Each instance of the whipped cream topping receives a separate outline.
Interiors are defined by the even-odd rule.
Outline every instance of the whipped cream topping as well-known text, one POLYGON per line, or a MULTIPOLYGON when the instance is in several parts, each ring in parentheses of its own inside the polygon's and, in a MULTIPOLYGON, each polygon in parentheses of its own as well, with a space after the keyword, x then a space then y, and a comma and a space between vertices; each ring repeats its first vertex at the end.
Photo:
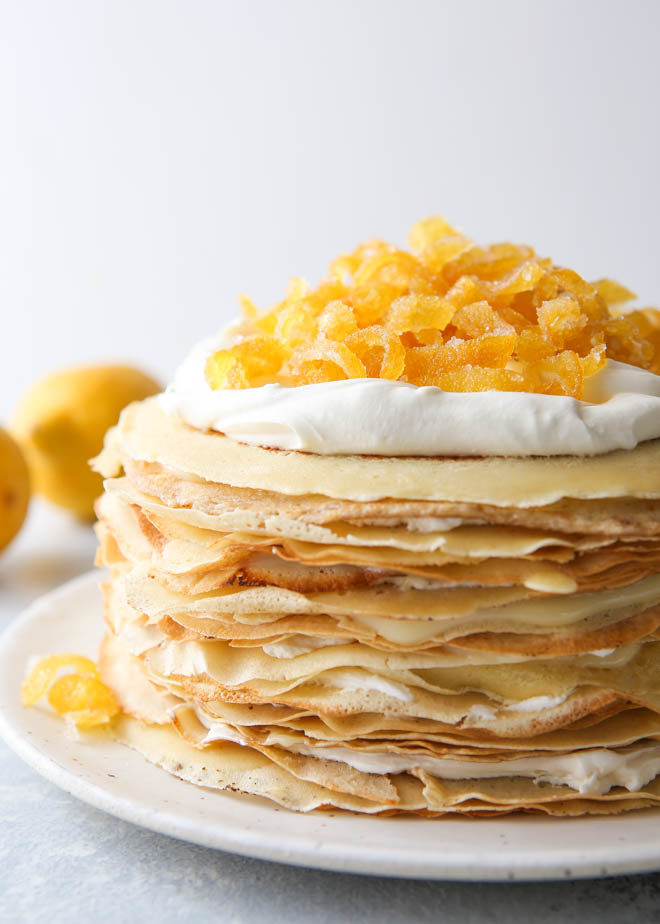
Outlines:
POLYGON ((514 392, 447 393, 436 387, 421 387, 402 382, 371 378, 353 379, 291 387, 273 384, 244 389, 212 389, 204 376, 206 361, 217 349, 229 347, 240 339, 239 327, 234 323, 217 336, 196 345, 174 375, 174 380, 160 399, 165 410, 195 428, 218 431, 239 442, 271 448, 304 451, 319 454, 356 454, 396 456, 480 456, 591 455, 635 447, 639 443, 660 437, 660 377, 637 367, 609 360, 605 367, 585 381, 584 401, 562 396, 514 392))

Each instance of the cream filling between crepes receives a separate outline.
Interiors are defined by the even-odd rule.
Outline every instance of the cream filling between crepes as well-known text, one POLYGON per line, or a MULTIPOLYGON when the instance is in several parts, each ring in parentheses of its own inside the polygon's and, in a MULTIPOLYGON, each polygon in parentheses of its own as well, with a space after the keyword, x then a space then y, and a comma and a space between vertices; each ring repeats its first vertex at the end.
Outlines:
MULTIPOLYGON (((359 771, 381 775, 402 773, 419 768, 442 780, 476 780, 517 777, 532 778, 534 782, 566 786, 585 795, 604 795, 614 787, 622 787, 631 792, 638 791, 660 773, 660 745, 650 744, 618 750, 603 748, 586 749, 566 754, 540 754, 536 756, 495 761, 465 760, 417 754, 394 754, 386 752, 362 751, 341 746, 321 747, 287 742, 286 749, 297 754, 344 763, 359 771)), ((223 723, 213 722, 203 711, 196 709, 197 717, 208 732, 200 743, 205 746, 216 741, 227 740, 243 745, 247 743, 236 730, 223 723)), ((273 746, 281 746, 276 735, 274 740, 266 743, 273 746)))
POLYGON ((592 455, 633 448, 640 443, 660 437, 660 376, 628 364, 608 360, 605 367, 585 381, 584 401, 562 396, 515 392, 447 393, 436 387, 421 387, 398 381, 369 378, 353 379, 291 387, 273 384, 244 389, 212 389, 204 376, 208 356, 241 340, 240 325, 234 323, 218 335, 196 345, 178 369, 170 386, 160 398, 163 408, 197 429, 218 431, 239 442, 271 448, 303 451, 322 455, 353 454, 396 456, 497 456, 592 455))
POLYGON ((603 795, 616 785, 631 791, 638 791, 660 773, 660 744, 622 752, 602 748, 586 750, 563 755, 544 755, 493 762, 446 759, 417 755, 368 754, 347 748, 324 748, 320 751, 310 747, 296 748, 298 753, 346 763, 363 772, 380 774, 405 772, 419 767, 437 777, 448 780, 487 779, 516 776, 530 778, 535 782, 567 786, 585 795, 603 795))
MULTIPOLYGON (((494 607, 477 609, 470 614, 472 618, 486 621, 491 617, 495 624, 504 622, 552 630, 572 625, 600 614, 615 613, 631 606, 639 606, 643 609, 660 602, 660 575, 653 575, 631 585, 607 591, 517 601, 494 607)), ((450 615, 437 620, 406 618, 389 618, 378 614, 378 600, 374 604, 374 613, 353 612, 350 617, 352 621, 369 629, 391 642, 403 645, 413 645, 428 641, 440 630, 455 622, 450 615)), ((465 618, 457 615, 456 619, 465 618)))

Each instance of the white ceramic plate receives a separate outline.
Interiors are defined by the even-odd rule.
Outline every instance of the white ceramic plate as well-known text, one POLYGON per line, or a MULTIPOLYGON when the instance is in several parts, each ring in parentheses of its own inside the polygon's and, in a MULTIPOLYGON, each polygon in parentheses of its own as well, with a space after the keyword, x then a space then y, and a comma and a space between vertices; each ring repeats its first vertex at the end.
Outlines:
POLYGON ((41 598, 13 623, 0 640, 0 733, 17 753, 38 772, 77 797, 120 818, 181 839, 258 858, 333 870, 422 878, 460 880, 510 880, 572 878, 648 871, 660 868, 660 812, 649 810, 615 817, 564 819, 524 816, 499 819, 426 819, 375 818, 326 813, 299 815, 274 806, 266 800, 198 788, 177 779, 145 761, 140 755, 112 741, 90 744, 69 739, 60 720, 42 710, 22 708, 18 690, 30 656, 67 650, 94 655, 103 628, 97 574, 90 573, 41 598))

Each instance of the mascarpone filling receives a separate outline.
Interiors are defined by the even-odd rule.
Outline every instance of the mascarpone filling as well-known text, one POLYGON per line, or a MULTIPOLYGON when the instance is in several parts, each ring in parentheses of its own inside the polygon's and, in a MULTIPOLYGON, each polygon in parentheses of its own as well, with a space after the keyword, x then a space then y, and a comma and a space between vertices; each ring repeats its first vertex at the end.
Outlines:
POLYGON ((218 349, 230 346, 241 338, 232 324, 218 336, 197 344, 176 372, 174 379, 160 399, 165 410, 195 428, 218 431, 237 441, 258 446, 323 454, 356 454, 398 456, 484 456, 591 455, 632 448, 642 442, 660 437, 660 376, 630 365, 608 360, 604 368, 586 380, 584 401, 568 397, 516 392, 449 393, 432 386, 419 387, 403 382, 371 378, 353 379, 291 387, 273 384, 244 389, 212 389, 204 376, 206 360, 218 349))

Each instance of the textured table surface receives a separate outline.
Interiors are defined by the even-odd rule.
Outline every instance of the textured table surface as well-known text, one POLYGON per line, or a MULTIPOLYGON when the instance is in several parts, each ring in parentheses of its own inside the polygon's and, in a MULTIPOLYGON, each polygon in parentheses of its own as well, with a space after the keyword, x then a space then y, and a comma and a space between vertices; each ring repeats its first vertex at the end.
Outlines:
MULTIPOLYGON (((117 922, 148 921, 157 915, 161 924, 183 921, 286 922, 445 922, 455 923, 544 921, 565 924, 656 922, 660 919, 660 874, 578 882, 506 884, 436 883, 334 874, 252 860, 179 842, 110 817, 80 802, 39 777, 0 743, 0 921, 36 924, 81 921, 117 922)), ((0 629, 33 598, 91 567, 94 551, 93 533, 51 510, 35 505, 25 530, 0 562, 0 629)))

